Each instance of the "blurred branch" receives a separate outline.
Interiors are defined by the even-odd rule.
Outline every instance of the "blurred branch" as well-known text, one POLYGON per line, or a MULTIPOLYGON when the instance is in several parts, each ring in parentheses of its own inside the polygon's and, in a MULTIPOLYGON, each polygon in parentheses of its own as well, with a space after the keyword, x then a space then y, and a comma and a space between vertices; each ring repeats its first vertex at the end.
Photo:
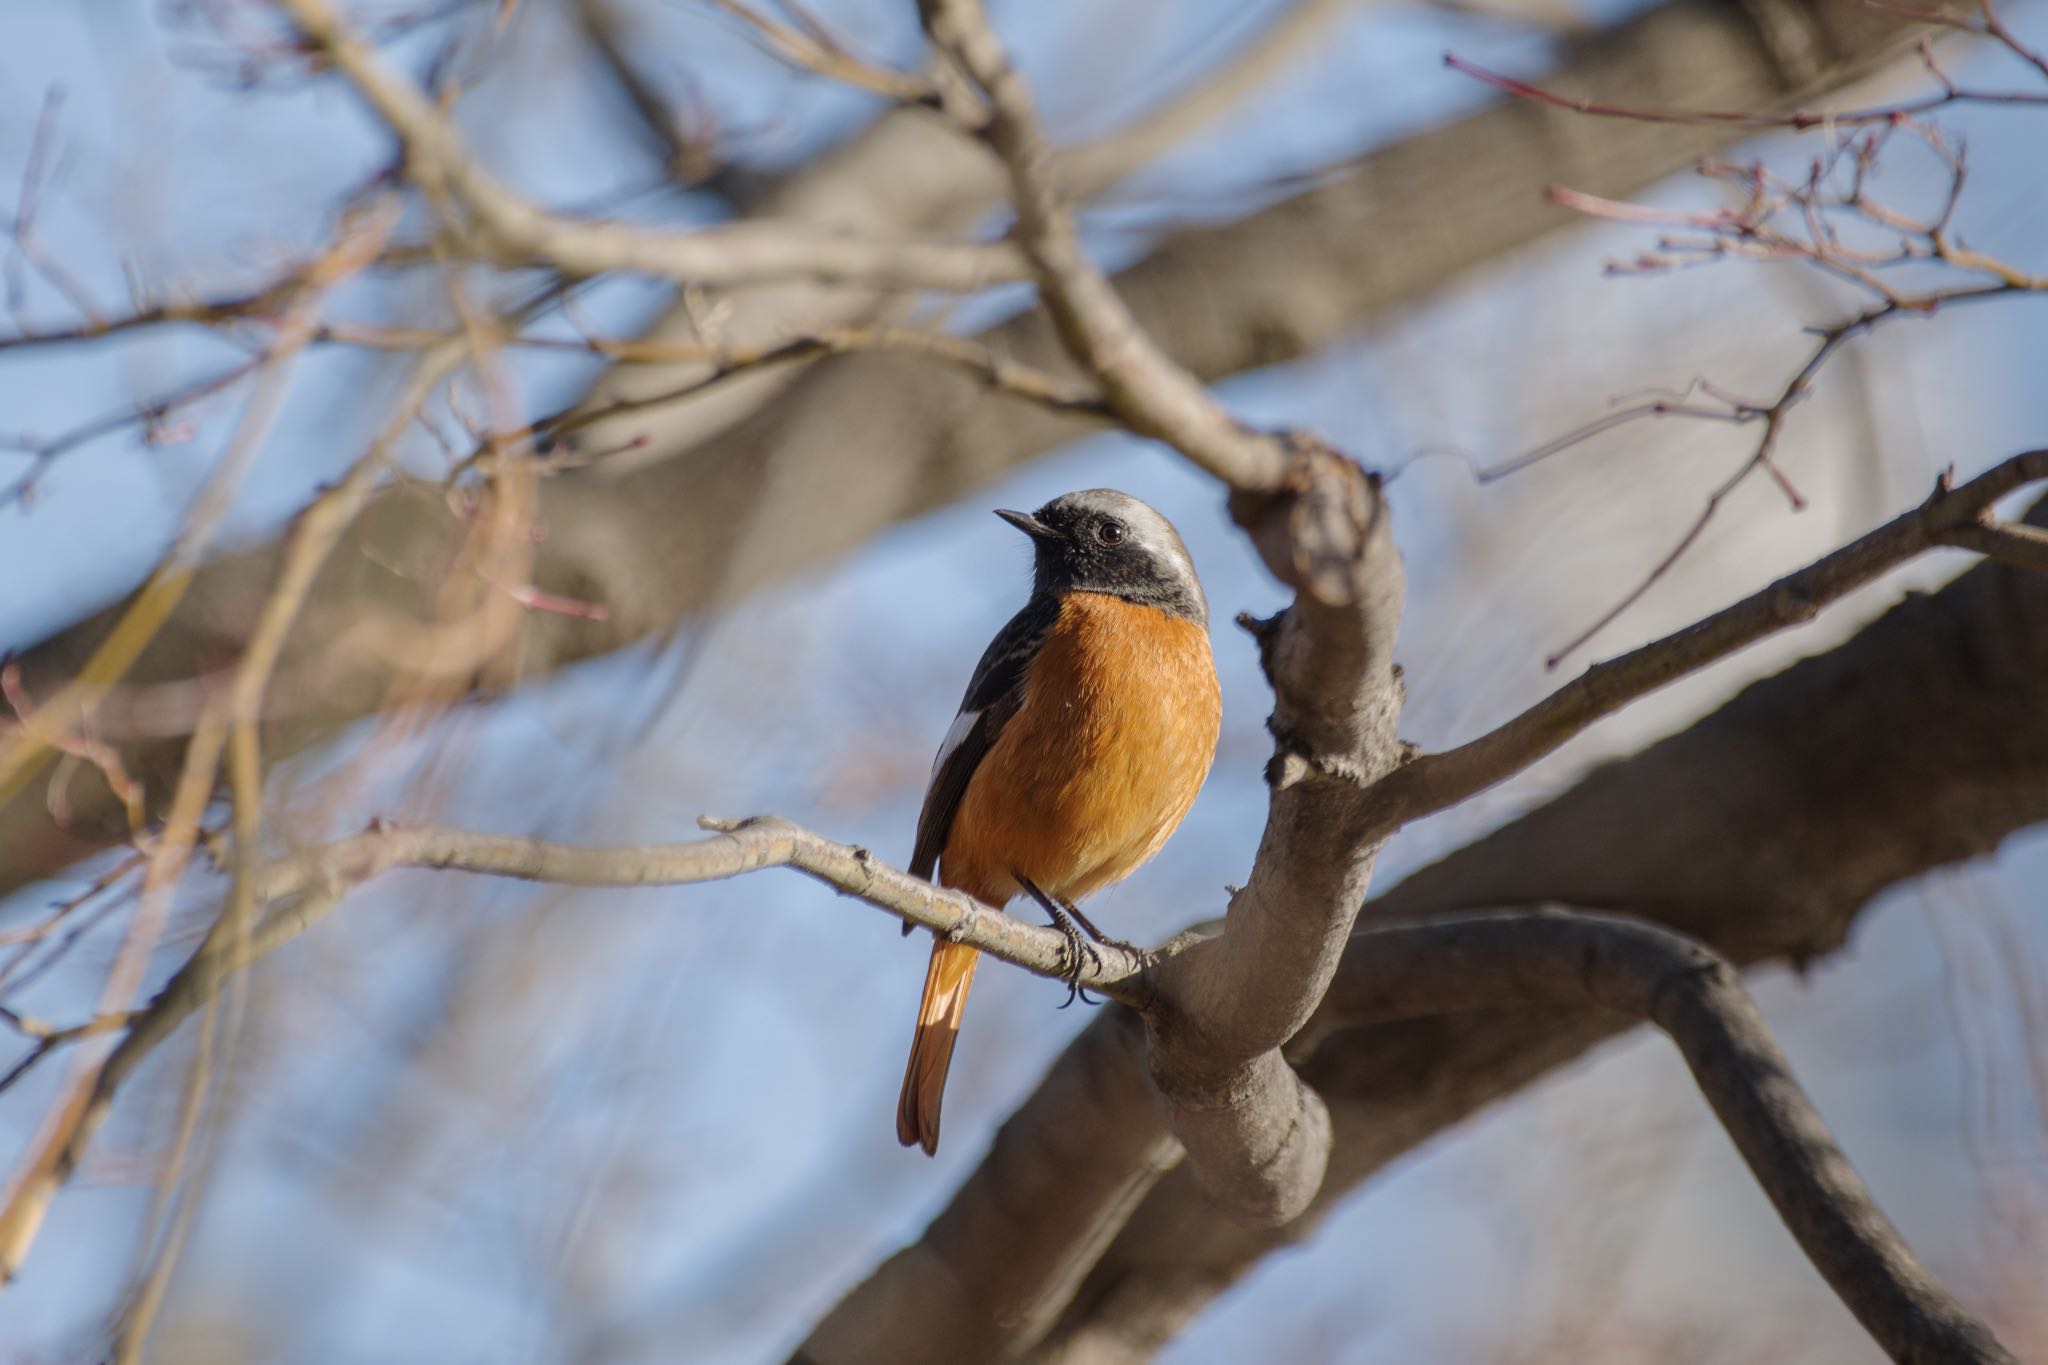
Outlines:
POLYGON ((1008 245, 862 236, 818 230, 790 221, 758 220, 692 230, 667 230, 570 218, 541 209, 511 191, 483 169, 455 129, 425 95, 346 28, 326 0, 279 0, 315 49, 324 54, 399 136, 408 177, 427 194, 445 194, 470 209, 481 243, 506 266, 545 264, 577 278, 619 271, 647 274, 699 286, 797 279, 972 293, 1023 276, 1023 263, 1008 245))
MULTIPOLYGON (((118 959, 103 988, 100 1016, 111 1015, 135 989, 194 846, 226 755, 234 833, 230 895, 193 956, 147 1008, 132 1012, 120 1039, 102 1061, 79 1063, 9 1185, 0 1213, 0 1287, 10 1283, 36 1238, 51 1200, 69 1178, 111 1107, 120 1083, 192 1010, 210 1002, 234 968, 270 949, 257 946, 252 866, 260 845, 261 771, 257 734, 265 694, 311 585, 385 471, 390 443, 413 418, 430 387, 467 351, 457 343, 427 352, 416 368, 409 395, 383 433, 341 482, 317 497, 298 519, 278 580, 266 598, 230 686, 205 702, 182 758, 172 808, 149 846, 141 902, 118 959)), ((346 278, 349 264, 372 256, 392 218, 387 211, 376 217, 369 232, 342 233, 327 283, 346 278)), ((315 290, 288 321, 286 340, 303 345, 322 295, 315 290)), ((189 538, 207 523, 196 515, 182 534, 189 538)), ((7 1078, 10 1083, 37 1058, 31 1057, 7 1078)))
POLYGON ((376 200, 344 215, 328 247, 309 270, 305 289, 281 320, 275 342, 253 362, 258 384, 222 456, 195 495, 173 543, 109 636, 96 648, 90 660, 56 694, 0 737, 0 803, 5 803, 34 779, 51 750, 80 725, 93 707, 127 671, 176 608, 266 442, 286 396, 292 367, 309 342, 320 308, 329 293, 362 271, 381 249, 395 221, 395 207, 390 200, 376 200))
MULTIPOLYGON (((530 616, 521 644, 524 679, 670 631, 688 615, 851 548, 887 525, 947 503, 1090 425, 990 394, 977 378, 886 355, 832 357, 808 372, 801 395, 770 406, 683 460, 663 460, 686 429, 695 438, 720 424, 693 408, 635 413, 579 431, 556 458, 568 464, 626 447, 641 450, 637 468, 563 476, 543 486, 536 586, 567 599, 605 604, 606 622, 530 616), (778 528, 772 539, 747 536, 755 522, 778 528)), ((1322 185, 1234 224, 1175 232, 1114 283, 1139 323, 1203 380, 1297 357, 1440 286, 1454 274, 1569 221, 1536 193, 1544 183, 1569 180, 1591 193, 1622 195, 1733 137, 1727 130, 1640 125, 1623 140, 1562 112, 1513 100, 1380 149, 1322 185)), ((1773 67, 1744 10, 1701 0, 1674 0, 1608 32, 1567 43, 1552 84, 1598 83, 1619 96, 1773 108, 1805 88, 1829 88, 1865 71, 1893 49, 1906 24, 1865 10, 1819 7, 1808 16, 1833 58, 1797 88, 1773 67)), ((945 220, 969 186, 977 214, 988 202, 978 151, 926 115, 885 117, 872 133, 786 181, 768 205, 783 214, 882 225, 894 210, 945 220)), ((220 605, 246 600, 276 575, 278 545, 209 564, 140 667, 139 681, 183 684, 237 651, 247 618, 220 605)), ((120 832, 121 810, 104 791, 78 790, 70 827, 53 831, 40 800, 17 798, 0 809, 0 892, 56 870, 120 832)), ((445 505, 417 489, 397 488, 375 502, 335 563, 433 564, 452 534, 445 505)), ((419 593, 408 576, 334 571, 314 589, 302 639, 326 641, 364 618, 415 610, 419 593)), ((390 693, 374 671, 323 673, 300 715, 271 738, 278 753, 317 742, 351 720, 390 705, 390 693)), ((82 619, 22 656, 28 683, 44 691, 77 675, 119 610, 82 619)), ((1058 363, 1058 343, 1042 313, 1024 314, 978 338, 991 351, 1047 370, 1058 363)), ((160 745, 123 753, 160 808, 167 760, 160 745)))
POLYGON ((25 507, 35 502, 40 479, 55 462, 70 451, 112 433, 138 426, 146 443, 168 443, 178 432, 177 422, 190 407, 230 391, 265 368, 266 356, 260 353, 200 379, 139 401, 129 402, 50 437, 0 436, 0 446, 28 456, 28 466, 0 492, 0 507, 25 507))
POLYGON ((455 830, 385 826, 236 873, 234 896, 271 910, 246 924, 232 904, 222 911, 202 943, 146 1008, 126 1014, 101 1014, 88 1024, 57 1030, 9 1013, 6 1020, 39 1043, 6 1083, 60 1043, 118 1028, 122 1037, 104 1063, 90 1070, 73 1100, 59 1106, 0 1211, 0 1287, 10 1283, 33 1244, 50 1200, 74 1171, 126 1078, 195 1011, 208 1004, 237 973, 303 933, 355 887, 385 872, 404 867, 436 868, 579 886, 677 885, 720 880, 770 867, 791 867, 870 904, 1037 974, 1103 991, 1114 998, 1137 999, 1146 960, 1114 945, 1094 946, 1077 966, 1066 961, 1066 940, 1054 929, 1027 924, 965 896, 888 867, 862 848, 836 843, 776 817, 701 822, 719 833, 696 843, 594 849, 455 830))
POLYGON ((1545 910, 1464 916, 1415 924, 1366 926, 1355 936, 1320 1022, 1331 1031, 1447 1013, 1547 1005, 1593 1006, 1657 1025, 1677 1045, 1708 1103, 1808 1259, 1893 1361, 2018 1363, 1983 1324, 1964 1309, 1916 1259, 1831 1136, 1731 962, 1698 941, 1629 918, 1545 910))
POLYGON ((704 0, 709 5, 733 18, 748 30, 760 49, 792 66, 902 104, 936 106, 942 97, 939 87, 929 80, 890 69, 859 57, 816 22, 797 24, 780 21, 741 0, 704 0))
MULTIPOLYGON (((926 358, 971 374, 989 389, 1083 418, 1113 417, 1098 389, 1088 382, 1034 367, 995 351, 976 339, 942 331, 881 325, 819 328, 759 348, 714 342, 642 338, 541 336, 480 319, 472 332, 495 347, 587 354, 627 366, 665 366, 688 362, 704 367, 701 373, 675 388, 597 404, 577 403, 514 431, 495 433, 501 439, 534 434, 554 441, 596 423, 678 402, 744 373, 820 358, 869 351, 896 352, 926 358)), ((145 307, 130 315, 0 337, 0 350, 89 342, 129 331, 176 324, 198 325, 221 332, 243 322, 282 323, 276 312, 289 304, 300 280, 298 274, 253 295, 145 307)), ((42 468, 61 454, 120 425, 162 422, 182 407, 228 388, 261 366, 261 355, 228 371, 151 402, 130 405, 61 436, 27 444, 36 461, 0 502, 22 497, 42 468)), ((463 332, 330 320, 316 325, 308 341, 392 351, 424 350, 463 340, 463 332)))

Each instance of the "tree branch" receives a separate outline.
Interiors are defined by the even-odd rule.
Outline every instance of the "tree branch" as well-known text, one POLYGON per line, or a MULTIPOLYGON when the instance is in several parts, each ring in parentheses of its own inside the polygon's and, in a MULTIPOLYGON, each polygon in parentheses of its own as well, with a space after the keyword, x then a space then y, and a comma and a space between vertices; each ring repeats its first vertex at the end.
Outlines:
MULTIPOLYGON (((1933 869, 1987 856, 2013 832, 2048 819, 2048 712, 2040 704, 2040 679, 2048 674, 2048 578, 1986 562, 1932 594, 1912 594, 1843 644, 1752 685, 1711 715, 1627 759, 1596 768, 1570 790, 1378 896, 1362 917, 1368 923, 1539 902, 1628 909, 1709 944, 1738 966, 1784 961, 1801 967, 1840 948, 1873 896, 1933 869)), ((1078 1365, 1136 1365, 1274 1250, 1299 1245, 1319 1218, 1375 1174, 1465 1119, 1578 1057, 1618 1029, 1611 1013, 1521 1009, 1335 1031, 1314 1020, 1292 1055, 1330 1108, 1336 1135, 1330 1171, 1310 1216, 1280 1233, 1247 1228, 1217 1215, 1194 1180, 1177 1171, 1158 1181, 1032 1357, 1078 1365)), ((1020 1179, 993 1154, 963 1190, 1020 1179)), ((1083 1128, 1096 1116, 1078 1109, 1065 1122, 1083 1128)), ((994 1298, 1001 1288, 975 1284, 971 1294, 994 1298)), ((2028 519, 2048 518, 2048 499, 2028 519)))
MULTIPOLYGON (((439 828, 384 826, 266 864, 251 879, 257 900, 265 903, 310 894, 339 895, 382 873, 399 868, 437 868, 572 886, 605 887, 691 884, 725 879, 766 868, 786 867, 952 940, 1056 981, 1071 978, 1063 937, 1050 927, 1032 925, 952 891, 883 864, 864 848, 833 841, 779 817, 759 816, 733 821, 704 817, 698 823, 716 834, 690 843, 585 848, 529 838, 439 828)), ((1147 965, 1144 958, 1104 944, 1081 967, 1079 984, 1116 996, 1132 997, 1131 984, 1147 965)))
MULTIPOLYGON (((1990 563, 1966 573, 1936 594, 1912 596, 1844 644, 1759 683, 1680 734, 1593 773, 1555 800, 1404 882, 1369 905, 1339 982, 1379 962, 1372 924, 1539 900, 1634 910, 1708 943, 1739 966, 1774 960, 1804 964, 1840 946, 1859 912, 1879 891, 1938 867, 1985 855, 2012 831, 2048 819, 2048 713, 2039 706, 2040 677, 2048 676, 2048 579, 1990 563)), ((1612 1013, 1488 1009, 1424 1021, 1341 1028, 1339 995, 1288 1050, 1331 1110, 1334 1138, 1329 1172, 1308 1217, 1280 1229, 1251 1227, 1220 1214, 1191 1171, 1156 1172, 1154 1140, 1166 1131, 1115 1088, 1144 1085, 1123 1011, 1107 1012, 1065 1053, 921 1240, 847 1295, 804 1347, 818 1365, 879 1358, 934 1362, 1022 1353, 1068 1365, 1137 1365, 1272 1251, 1302 1243, 1319 1217, 1379 1169, 1617 1031, 1612 1013), (1004 1230, 999 1211, 1056 1207, 1060 1190, 1128 1190, 1134 1182, 1145 1192, 1108 1248, 1098 1251, 1099 1227, 1055 1226, 1074 1240, 1068 1254, 1097 1260, 1049 1333, 1044 1314, 998 1317, 993 1311, 1058 1289, 1042 1264, 1067 1264, 1038 1244, 1018 1261, 956 1257, 963 1226, 1004 1230)))
POLYGON ((1110 405, 1136 433, 1166 442, 1234 489, 1276 488, 1288 465, 1287 452, 1271 438, 1246 431, 1231 420, 1201 382, 1169 358, 1140 326, 1108 280, 1083 251, 1071 219, 1058 197, 1050 148, 1039 127, 1031 92, 995 35, 978 0, 920 0, 920 12, 935 46, 960 66, 988 100, 985 119, 976 129, 1007 168, 1017 220, 1015 237, 1033 266, 1040 292, 1070 355, 1103 384, 1110 405))
POLYGON ((450 123, 418 89, 347 28, 326 0, 278 0, 313 46, 340 71, 400 138, 408 177, 429 194, 443 193, 471 210, 481 243, 506 266, 545 264, 577 278, 619 271, 644 274, 702 286, 799 279, 890 288, 972 292, 1026 276, 1022 260, 1010 245, 870 237, 821 231, 791 221, 759 220, 687 231, 652 229, 624 223, 581 220, 543 210, 522 198, 485 171, 450 123))
POLYGON ((2014 567, 2048 573, 2048 530, 1999 520, 1986 510, 1972 523, 1955 527, 1944 535, 1944 542, 2014 567))
POLYGON ((1491 732, 1455 748, 1419 758, 1379 782, 1373 797, 1394 826, 1442 810, 1508 777, 1557 748, 1598 719, 1640 697, 1786 627, 1811 619, 1819 610, 1931 548, 1962 543, 1987 507, 2026 485, 2048 479, 2048 449, 2015 454, 1959 487, 1945 474, 1925 502, 1831 554, 1736 603, 1670 635, 1588 668, 1582 675, 1491 732))
MULTIPOLYGON (((728 194, 743 214, 874 233, 952 233, 970 230, 1000 208, 1005 184, 999 167, 925 108, 898 107, 882 114, 863 131, 814 161, 784 175, 721 171, 719 180, 737 182, 728 194)), ((1093 198, 1224 115, 1286 67, 1287 61, 1335 18, 1357 7, 1357 0, 1297 0, 1253 41, 1233 50, 1219 68, 1198 74, 1130 125, 1091 142, 1055 151, 1052 171, 1063 195, 1076 202, 1093 198)), ((733 309, 722 330, 734 344, 769 344, 791 330, 898 315, 906 300, 857 290, 786 287, 729 292, 719 301, 733 309)), ((716 400, 650 414, 634 422, 652 459, 662 459, 765 408, 783 381, 778 379, 721 393, 716 400)), ((629 372, 614 372, 595 384, 584 406, 602 408, 618 395, 637 396, 643 381, 629 372)), ((687 298, 670 309, 652 331, 695 335, 700 310, 687 298)), ((658 388, 672 389, 697 377, 695 370, 657 380, 658 388)), ((591 441, 600 450, 617 444, 601 431, 591 441)))
POLYGON ((1328 998, 1323 1025, 1334 1030, 1449 1013, 1546 1005, 1589 1005, 1657 1025, 1679 1049, 1714 1113, 1812 1264, 1880 1346, 1896 1361, 2017 1365, 2014 1357, 1927 1272, 1883 1214, 1809 1100, 1732 964, 1696 940, 1638 921, 1602 915, 1519 911, 1404 924, 1376 924, 1360 930, 1328 998))

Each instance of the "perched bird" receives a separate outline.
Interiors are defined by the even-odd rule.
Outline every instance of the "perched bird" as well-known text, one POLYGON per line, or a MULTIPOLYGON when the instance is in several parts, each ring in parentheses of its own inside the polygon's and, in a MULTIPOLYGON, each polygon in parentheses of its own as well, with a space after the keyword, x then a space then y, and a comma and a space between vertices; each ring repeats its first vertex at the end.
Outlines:
MULTIPOLYGON (((991 642, 972 676, 957 717, 937 753, 917 829, 910 871, 999 907, 1026 893, 1066 932, 1077 976, 1082 945, 1069 917, 1101 939, 1073 903, 1129 874, 1156 854, 1190 808, 1211 766, 1220 726, 1220 693, 1208 637, 1206 600, 1184 542, 1165 516, 1118 490, 1097 489, 1064 494, 1032 513, 996 512, 1035 542, 1032 597, 991 642)), ((978 958, 977 949, 939 939, 933 948, 899 1104, 898 1140, 936 1153, 943 1088, 978 958)))

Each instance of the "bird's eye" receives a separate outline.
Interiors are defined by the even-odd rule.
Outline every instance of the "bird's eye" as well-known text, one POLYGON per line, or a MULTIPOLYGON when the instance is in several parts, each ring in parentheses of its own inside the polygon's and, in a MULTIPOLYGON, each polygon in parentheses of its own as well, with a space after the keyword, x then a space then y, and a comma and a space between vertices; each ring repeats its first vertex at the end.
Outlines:
POLYGON ((1098 527, 1096 533, 1099 540, 1106 545, 1114 545, 1124 541, 1126 529, 1122 522, 1114 520, 1105 520, 1098 527))

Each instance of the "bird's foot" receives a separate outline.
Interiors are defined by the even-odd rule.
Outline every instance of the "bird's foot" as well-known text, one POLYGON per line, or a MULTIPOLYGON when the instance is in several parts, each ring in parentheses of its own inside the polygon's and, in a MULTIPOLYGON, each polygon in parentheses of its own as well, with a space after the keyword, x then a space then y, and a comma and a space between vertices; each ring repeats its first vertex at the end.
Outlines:
POLYGON ((1103 965, 1101 955, 1081 936, 1071 904, 1057 901, 1026 878, 1019 876, 1017 881, 1048 915, 1052 926, 1061 933, 1063 940, 1061 979, 1069 986, 1069 995, 1058 1008, 1065 1009, 1077 1000, 1090 1005, 1099 1004, 1081 985, 1081 978, 1089 962, 1099 971, 1103 965))
POLYGON ((1149 950, 1129 941, 1111 937, 1104 934, 1070 901, 1062 900, 1060 903, 1063 909, 1097 944, 1127 953, 1141 962, 1149 962, 1152 956, 1149 950))
POLYGON ((1065 1009, 1077 1000, 1086 1005, 1094 1005, 1101 1002, 1089 995, 1080 983, 1085 966, 1092 963, 1098 972, 1103 965, 1101 956, 1070 923, 1061 920, 1056 923, 1064 938, 1063 962, 1066 968, 1062 978, 1069 987, 1069 995, 1058 1008, 1065 1009))

